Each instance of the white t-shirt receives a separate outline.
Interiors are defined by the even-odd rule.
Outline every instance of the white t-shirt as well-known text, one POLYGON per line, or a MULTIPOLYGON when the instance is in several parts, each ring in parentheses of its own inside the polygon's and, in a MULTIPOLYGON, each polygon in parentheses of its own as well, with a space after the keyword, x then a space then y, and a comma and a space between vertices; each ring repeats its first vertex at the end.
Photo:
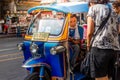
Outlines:
MULTIPOLYGON (((80 39, 80 35, 78 30, 78 26, 76 24, 75 28, 69 27, 70 30, 75 30, 74 31, 73 38, 76 39, 80 39)), ((72 31, 70 31, 70 32, 71 32, 72 31)))
MULTIPOLYGON (((116 14, 112 11, 111 10, 111 14, 109 19, 99 34, 97 34, 92 45, 92 47, 97 47, 103 49, 109 49, 120 50, 120 48, 118 38, 118 25, 117 27, 118 19, 118 15, 116 14)), ((92 17, 92 18, 95 23, 95 31, 93 32, 97 31, 98 28, 102 22, 107 17, 109 13, 109 9, 108 5, 102 4, 97 4, 95 5, 90 7, 88 14, 88 16, 92 17)))

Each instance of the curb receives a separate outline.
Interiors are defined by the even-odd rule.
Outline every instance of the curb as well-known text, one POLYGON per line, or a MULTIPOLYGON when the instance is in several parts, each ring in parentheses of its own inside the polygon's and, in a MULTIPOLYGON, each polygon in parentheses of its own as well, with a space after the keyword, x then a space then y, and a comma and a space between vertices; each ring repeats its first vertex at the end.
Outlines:
POLYGON ((8 38, 17 37, 16 34, 0 34, 0 38, 8 38))

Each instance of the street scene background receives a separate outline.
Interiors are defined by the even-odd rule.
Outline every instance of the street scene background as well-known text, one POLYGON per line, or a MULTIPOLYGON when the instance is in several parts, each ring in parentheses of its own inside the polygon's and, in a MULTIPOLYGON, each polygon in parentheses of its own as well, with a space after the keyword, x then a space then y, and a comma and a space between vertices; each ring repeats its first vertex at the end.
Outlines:
MULTIPOLYGON (((44 5, 49 4, 56 2, 57 3, 70 2, 77 1, 75 2, 82 1, 88 1, 86 0, 0 0, 0 80, 24 80, 24 79, 27 75, 27 74, 26 70, 22 67, 21 67, 24 60, 23 55, 24 54, 17 49, 17 44, 22 42, 23 40, 24 42, 24 37, 27 30, 32 17, 34 16, 32 15, 27 14, 27 10, 32 7, 40 5, 44 5)), ((115 0, 110 0, 113 1, 115 0)))

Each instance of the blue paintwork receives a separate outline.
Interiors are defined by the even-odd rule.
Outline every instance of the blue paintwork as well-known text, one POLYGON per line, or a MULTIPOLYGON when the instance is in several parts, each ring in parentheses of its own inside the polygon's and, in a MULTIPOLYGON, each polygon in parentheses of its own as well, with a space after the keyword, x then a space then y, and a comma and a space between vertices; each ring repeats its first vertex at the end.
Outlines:
POLYGON ((63 58, 63 54, 53 55, 50 53, 50 49, 55 46, 59 45, 59 43, 55 42, 49 42, 51 43, 47 42, 46 43, 40 42, 35 42, 35 45, 36 43, 39 47, 40 46, 44 47, 44 56, 39 58, 31 58, 32 56, 30 52, 29 46, 30 48, 31 41, 24 41, 24 44, 26 49, 24 50, 25 62, 23 65, 23 67, 29 68, 33 66, 35 64, 39 64, 43 66, 43 65, 46 66, 49 65, 52 71, 51 70, 51 75, 54 76, 64 77, 64 67, 63 58), (47 65, 44 65, 46 64, 47 64, 47 65))
MULTIPOLYGON (((31 58, 32 56, 30 52, 29 46, 30 48, 31 41, 24 41, 24 47, 25 47, 24 51, 24 55, 26 59, 25 58, 25 63, 22 65, 31 71, 32 74, 33 71, 31 70, 34 70, 32 66, 37 65, 35 64, 40 64, 37 66, 42 66, 43 68, 43 69, 44 70, 44 66, 45 67, 47 67, 51 72, 51 76, 62 77, 64 77, 65 73, 64 75, 64 64, 63 60, 64 56, 63 58, 64 52, 63 54, 61 53, 62 54, 53 55, 50 53, 50 49, 55 46, 60 45, 60 43, 56 42, 44 42, 46 43, 42 42, 35 42, 35 45, 36 43, 39 47, 40 46, 44 47, 44 56, 39 58, 31 58)), ((75 80, 80 80, 85 77, 85 76, 79 73, 76 73, 75 76, 75 80)), ((40 76, 43 76, 44 74, 44 72, 45 71, 43 71, 41 71, 42 70, 40 67, 40 76)))
MULTIPOLYGON (((30 51, 30 44, 33 42, 31 41, 25 41, 23 42, 24 46, 23 52, 24 54, 24 62, 29 59, 32 58, 32 55, 30 51)), ((38 46, 42 49, 44 47, 43 44, 45 43, 41 42, 34 42, 39 45, 38 46), (41 48, 41 46, 42 46, 42 47, 41 48)))
POLYGON ((51 55, 50 50, 52 47, 59 45, 59 43, 54 43, 56 42, 50 43, 52 42, 48 43, 45 43, 44 48, 45 46, 45 50, 46 56, 45 54, 46 58, 47 64, 48 62, 51 66, 52 71, 51 75, 53 76, 62 77, 64 76, 64 69, 63 56, 65 54, 60 53, 56 55, 51 55))
POLYGON ((60 12, 69 13, 82 13, 80 12, 84 13, 82 12, 88 12, 88 2, 68 2, 66 3, 61 3, 57 4, 47 5, 37 6, 29 9, 28 12, 29 13, 30 13, 35 10, 39 9, 43 9, 41 10, 45 9, 52 10, 60 12))
POLYGON ((24 55, 23 53, 24 57, 24 62, 30 58, 32 57, 30 50, 30 47, 31 41, 24 41, 23 43, 24 45, 24 50, 23 51, 24 55))
MULTIPOLYGON (((43 66, 41 66, 39 74, 39 76, 44 76, 45 72, 45 67, 43 66)), ((44 80, 40 78, 39 80, 44 80)))
POLYGON ((26 61, 23 65, 23 66, 28 68, 33 67, 34 67, 35 63, 36 64, 42 65, 43 62, 43 64, 47 62, 46 61, 45 57, 41 57, 39 58, 32 58, 26 61))

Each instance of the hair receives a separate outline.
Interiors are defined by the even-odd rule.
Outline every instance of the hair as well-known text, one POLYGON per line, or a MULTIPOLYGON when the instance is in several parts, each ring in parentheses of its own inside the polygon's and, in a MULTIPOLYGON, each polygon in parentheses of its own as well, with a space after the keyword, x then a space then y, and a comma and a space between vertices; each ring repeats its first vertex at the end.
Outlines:
POLYGON ((90 0, 88 1, 94 3, 99 4, 106 4, 110 1, 108 0, 90 0))
POLYGON ((76 14, 73 14, 69 17, 72 18, 74 17, 77 18, 76 14))
POLYGON ((120 2, 118 1, 114 1, 116 2, 113 2, 112 6, 116 8, 120 7, 120 2))
POLYGON ((76 14, 72 14, 70 17, 70 18, 74 18, 75 16, 76 20, 78 20, 78 16, 77 18, 76 14))

